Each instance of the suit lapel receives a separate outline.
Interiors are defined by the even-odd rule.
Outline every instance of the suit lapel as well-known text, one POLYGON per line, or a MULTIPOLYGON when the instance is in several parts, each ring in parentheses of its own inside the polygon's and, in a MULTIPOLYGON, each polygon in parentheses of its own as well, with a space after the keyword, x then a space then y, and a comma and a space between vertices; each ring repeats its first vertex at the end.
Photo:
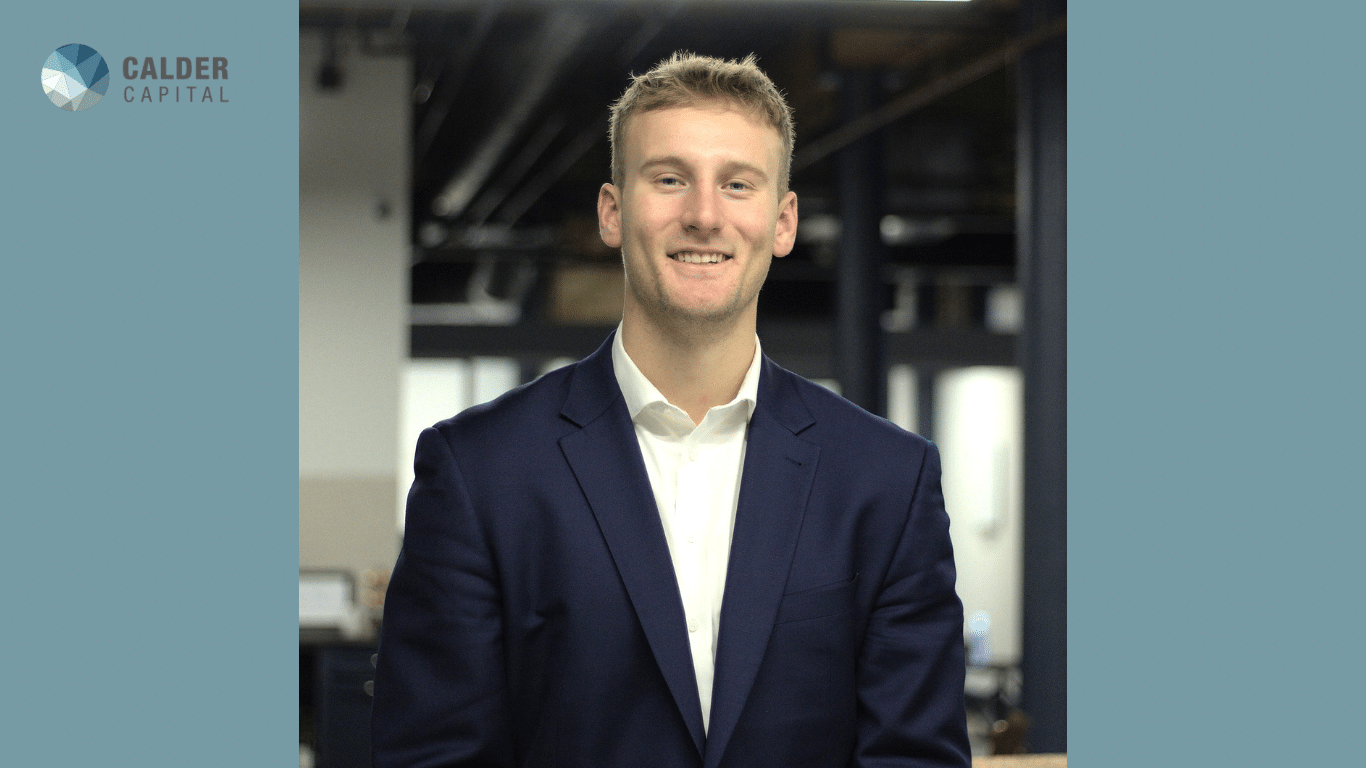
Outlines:
POLYGON ((602 347, 578 366, 562 415, 582 428, 558 442, 592 509, 658 665, 698 749, 702 753, 705 736, 682 602, 661 522, 630 417, 611 369, 611 336, 602 347))
POLYGON ((717 767, 737 723, 762 661, 784 591, 820 449, 795 436, 813 421, 786 373, 765 358, 760 381, 758 404, 751 419, 722 606, 712 701, 704 763, 705 768, 717 767))

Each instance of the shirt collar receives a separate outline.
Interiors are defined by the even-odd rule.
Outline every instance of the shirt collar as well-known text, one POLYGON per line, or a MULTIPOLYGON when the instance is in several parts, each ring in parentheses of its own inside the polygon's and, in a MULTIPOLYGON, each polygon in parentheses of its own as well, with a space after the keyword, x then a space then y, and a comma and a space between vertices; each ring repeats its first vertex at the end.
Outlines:
MULTIPOLYGON (((666 398, 659 391, 641 372, 624 348, 620 323, 613 338, 612 357, 615 376, 622 392, 632 421, 647 407, 657 403, 668 405, 666 398)), ((751 417, 756 406, 762 354, 759 340, 756 333, 754 356, 735 398, 731 402, 719 407, 726 407, 741 402, 745 403, 747 420, 751 417)))

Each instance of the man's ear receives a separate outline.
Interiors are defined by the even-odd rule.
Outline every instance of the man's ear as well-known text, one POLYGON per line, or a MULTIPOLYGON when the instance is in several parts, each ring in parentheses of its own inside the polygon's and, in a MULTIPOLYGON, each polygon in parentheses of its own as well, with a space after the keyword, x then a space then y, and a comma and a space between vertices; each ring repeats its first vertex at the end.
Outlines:
POLYGON ((604 183, 600 189, 597 208, 598 212, 600 236, 606 245, 612 248, 620 248, 622 243, 620 192, 612 183, 604 183))
POLYGON ((794 246, 798 220, 798 206, 796 193, 788 190, 779 206, 778 215, 775 230, 773 253, 775 257, 783 257, 789 254, 794 246))

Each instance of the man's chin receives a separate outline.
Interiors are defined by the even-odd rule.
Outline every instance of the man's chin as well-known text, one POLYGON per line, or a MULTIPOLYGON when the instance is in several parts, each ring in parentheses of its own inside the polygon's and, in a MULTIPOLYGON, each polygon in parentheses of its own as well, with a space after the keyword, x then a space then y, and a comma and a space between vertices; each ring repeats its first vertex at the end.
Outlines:
POLYGON ((698 330, 719 330, 727 328, 740 320, 744 314, 741 306, 733 305, 716 306, 701 305, 670 305, 665 311, 663 319, 676 327, 698 330))
MULTIPOLYGON (((741 321, 757 303, 757 292, 745 302, 734 290, 709 292, 703 291, 691 292, 665 289, 641 292, 627 280, 627 300, 640 314, 650 317, 651 323, 662 329, 676 328, 681 331, 714 331, 725 330, 729 325, 741 321)), ((656 285, 656 289, 664 287, 656 285)))

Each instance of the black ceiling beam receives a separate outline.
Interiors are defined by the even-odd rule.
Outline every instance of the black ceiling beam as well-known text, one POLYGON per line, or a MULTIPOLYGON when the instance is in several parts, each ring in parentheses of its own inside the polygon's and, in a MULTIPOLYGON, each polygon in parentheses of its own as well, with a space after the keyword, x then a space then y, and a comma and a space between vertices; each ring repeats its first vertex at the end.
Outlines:
POLYGON ((490 178, 505 152, 518 138, 556 82, 563 76, 565 67, 580 43, 592 31, 592 23, 585 15, 567 9, 558 9, 547 14, 542 21, 534 48, 538 52, 519 79, 521 89, 507 98, 496 120, 484 133, 484 137, 458 172, 452 176, 432 203, 433 212, 440 216, 453 218, 461 215, 490 178))
POLYGON ((975 60, 971 63, 892 100, 883 106, 848 123, 794 152, 792 167, 793 174, 812 165, 837 151, 915 111, 924 107, 1018 60, 1025 53, 1066 32, 1066 16, 1049 23, 975 60))
POLYGON ((457 44, 450 47, 459 52, 443 68, 439 84, 439 96, 427 106, 423 119, 415 135, 413 154, 416 163, 423 163, 456 100, 475 59, 486 41, 501 8, 502 3, 492 0, 480 8, 471 31, 457 44))
MULTIPOLYGON (((410 356, 414 358, 437 358, 499 356, 536 360, 567 356, 577 359, 588 355, 599 346, 616 325, 563 325, 544 323, 525 323, 511 326, 417 325, 410 327, 410 356)), ((1015 365, 1017 337, 1009 334, 995 334, 982 329, 940 329, 918 328, 906 332, 884 334, 887 364, 930 365, 943 368, 979 365, 1015 365)), ((811 378, 832 378, 834 368, 831 356, 835 333, 829 323, 814 322, 765 321, 761 318, 759 331, 765 353, 784 366, 811 378)))
POLYGON ((482 224, 486 222, 533 168, 554 139, 563 131, 566 121, 563 112, 557 112, 542 122, 494 182, 485 188, 470 207, 470 220, 475 224, 482 224))
POLYGON ((584 128, 534 175, 526 184, 499 212, 496 219, 499 223, 511 226, 517 223, 528 210, 576 163, 598 142, 607 139, 608 117, 605 111, 584 128))

